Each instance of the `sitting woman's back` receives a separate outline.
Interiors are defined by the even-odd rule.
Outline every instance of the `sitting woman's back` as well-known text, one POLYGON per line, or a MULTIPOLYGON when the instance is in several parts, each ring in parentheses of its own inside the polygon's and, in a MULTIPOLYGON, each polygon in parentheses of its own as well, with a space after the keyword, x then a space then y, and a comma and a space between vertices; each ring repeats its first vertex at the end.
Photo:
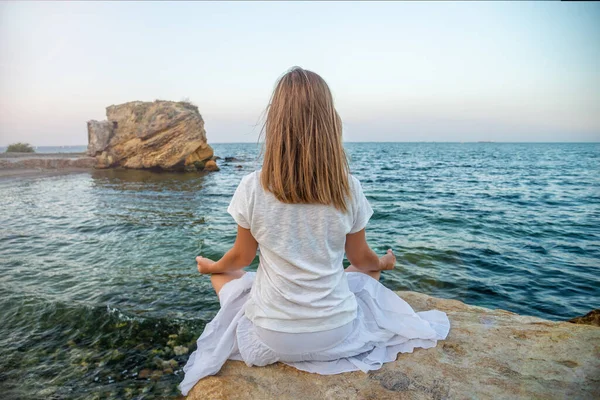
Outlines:
POLYGON ((233 197, 229 211, 241 227, 248 228, 260 246, 260 264, 250 298, 245 308, 246 315, 256 326, 281 332, 312 332, 332 329, 348 323, 356 317, 357 302, 348 287, 342 264, 346 235, 363 229, 372 213, 356 179, 351 177, 342 142, 342 127, 340 118, 335 109, 331 93, 325 81, 315 73, 295 67, 280 79, 271 99, 264 128, 265 150, 263 169, 245 177, 233 197))
POLYGON ((277 331, 294 333, 323 331, 339 327, 351 321, 356 317, 357 307, 355 296, 349 289, 343 264, 346 235, 363 230, 372 214, 372 210, 362 191, 360 184, 354 177, 350 177, 351 196, 347 201, 348 208, 344 212, 332 206, 320 204, 290 204, 281 202, 270 192, 264 190, 261 183, 259 170, 242 179, 228 210, 240 226, 250 230, 259 245, 260 253, 260 263, 250 297, 245 307, 245 315, 257 326, 277 331))

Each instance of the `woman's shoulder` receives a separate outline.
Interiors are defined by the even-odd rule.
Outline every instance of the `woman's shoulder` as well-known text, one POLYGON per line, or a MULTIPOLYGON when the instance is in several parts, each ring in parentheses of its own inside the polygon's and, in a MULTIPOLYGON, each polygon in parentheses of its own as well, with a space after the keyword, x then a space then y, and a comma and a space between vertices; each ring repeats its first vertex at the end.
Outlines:
POLYGON ((247 189, 251 189, 256 186, 260 184, 260 170, 256 170, 252 172, 243 176, 240 182, 240 186, 241 186, 247 189))
POLYGON ((351 192, 354 193, 361 190, 362 186, 362 185, 359 179, 352 174, 349 174, 349 183, 351 192))
POLYGON ((359 184, 360 186, 360 182, 359 179, 354 176, 353 174, 349 173, 350 183, 351 184, 355 184, 353 185, 359 184))

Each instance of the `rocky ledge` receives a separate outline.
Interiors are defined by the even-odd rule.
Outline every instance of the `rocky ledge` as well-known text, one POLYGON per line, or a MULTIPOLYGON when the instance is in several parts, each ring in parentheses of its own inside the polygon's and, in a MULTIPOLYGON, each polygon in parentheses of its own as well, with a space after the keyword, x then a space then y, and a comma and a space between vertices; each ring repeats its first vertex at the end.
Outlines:
POLYGON ((158 101, 152 102, 136 101, 107 107, 106 111, 107 121, 88 121, 88 154, 97 160, 96 168, 109 168, 118 167, 138 169, 153 169, 193 171, 197 170, 216 171, 218 167, 213 159, 213 150, 207 143, 204 121, 196 106, 187 102, 158 101))
POLYGON ((87 156, 81 153, 0 153, 0 170, 13 169, 40 169, 44 170, 65 169, 88 169, 93 168, 96 164, 95 158, 87 156))
POLYGON ((596 399, 600 390, 600 327, 553 321, 516 314, 503 310, 471 306, 455 300, 441 299, 413 292, 396 292, 417 311, 438 309, 447 313, 451 322, 451 330, 447 339, 431 349, 417 349, 412 353, 399 355, 397 361, 386 364, 379 370, 368 373, 356 372, 326 376, 307 373, 279 363, 263 367, 248 367, 242 362, 229 360, 218 374, 201 380, 188 395, 188 399, 346 399, 461 399, 466 398, 499 399, 531 398, 540 399, 596 399))

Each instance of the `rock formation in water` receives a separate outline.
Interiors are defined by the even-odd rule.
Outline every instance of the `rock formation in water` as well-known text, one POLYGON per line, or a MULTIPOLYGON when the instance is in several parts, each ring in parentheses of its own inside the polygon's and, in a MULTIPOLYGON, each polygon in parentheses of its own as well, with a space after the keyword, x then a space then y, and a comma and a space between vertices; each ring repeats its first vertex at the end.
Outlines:
POLYGON ((207 143, 203 120, 197 107, 187 102, 156 101, 152 102, 143 102, 137 101, 106 107, 107 121, 88 121, 88 154, 97 158, 97 168, 121 167, 139 169, 159 168, 166 170, 203 170, 206 162, 213 157, 213 150, 207 143))
POLYGON ((435 348, 417 349, 412 353, 400 354, 395 362, 386 364, 379 370, 366 374, 360 371, 336 375, 323 376, 309 373, 278 363, 264 367, 248 367, 241 361, 228 361, 218 374, 199 381, 188 395, 188 399, 304 399, 379 399, 462 399, 466 398, 509 399, 525 398, 538 399, 593 399, 600 393, 600 327, 551 321, 533 317, 523 316, 499 309, 494 310, 465 304, 460 301, 436 298, 413 292, 396 292, 417 311, 438 309, 447 313, 452 324, 448 339, 439 342, 435 348))

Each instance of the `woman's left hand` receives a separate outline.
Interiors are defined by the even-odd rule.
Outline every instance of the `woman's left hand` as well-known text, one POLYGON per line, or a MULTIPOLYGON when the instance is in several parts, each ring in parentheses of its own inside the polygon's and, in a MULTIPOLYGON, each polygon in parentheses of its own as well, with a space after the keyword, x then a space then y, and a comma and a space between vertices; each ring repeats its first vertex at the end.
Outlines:
POLYGON ((212 273, 211 268, 214 263, 215 265, 215 261, 212 260, 204 257, 198 256, 196 258, 198 270, 201 274, 208 274, 212 273))

